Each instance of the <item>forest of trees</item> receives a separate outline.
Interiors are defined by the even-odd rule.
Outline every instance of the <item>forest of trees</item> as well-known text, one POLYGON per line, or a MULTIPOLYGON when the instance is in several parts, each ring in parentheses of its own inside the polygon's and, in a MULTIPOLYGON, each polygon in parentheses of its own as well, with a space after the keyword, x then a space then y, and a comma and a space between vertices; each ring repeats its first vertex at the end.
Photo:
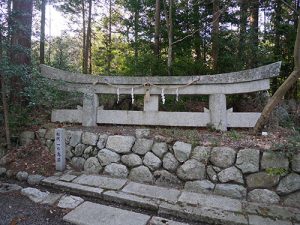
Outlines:
MULTIPOLYGON (((61 69, 93 74, 137 76, 153 76, 209 74, 229 72, 252 68, 277 61, 283 61, 280 77, 273 80, 271 90, 273 94, 294 69, 294 50, 300 5, 300 0, 236 0, 230 1, 218 0, 68 0, 0 0, 0 67, 3 116, 11 107, 22 106, 24 102, 30 102, 30 89, 32 74, 38 73, 38 64, 45 64, 61 69), (69 28, 59 37, 52 37, 45 34, 45 25, 52 18, 46 18, 46 10, 50 5, 57 10, 62 12, 69 23, 69 28)), ((286 98, 300 98, 299 81, 287 91, 286 98)))
MULTIPOLYGON (((175 1, 171 0, 132 0, 128 1, 116 0, 65 0, 48 2, 64 13, 70 22, 70 29, 61 37, 55 38, 47 37, 46 44, 47 55, 45 63, 59 67, 72 70, 80 70, 85 73, 102 74, 141 75, 182 75, 220 73, 251 68, 279 60, 283 60, 282 78, 275 80, 272 89, 276 90, 283 78, 287 77, 293 68, 293 51, 298 21, 298 15, 290 6, 297 10, 299 9, 299 0, 290 0, 286 1, 278 0, 269 0, 263 1, 255 0, 247 1, 243 0, 231 1, 211 0, 213 1, 201 0, 175 1), (79 60, 72 60, 72 52, 76 49, 81 56, 79 60), (80 43, 74 46, 73 42, 80 43)), ((296 94, 295 90, 292 94, 296 94)))
MULTIPOLYGON (((220 73, 240 70, 255 67, 279 60, 283 60, 282 77, 273 81, 272 90, 276 90, 283 79, 287 77, 293 69, 293 51, 298 21, 299 0, 237 0, 233 1, 211 0, 189 0, 185 1, 165 0, 49 0, 22 1, 14 0, 1 0, 1 30, 14 26, 9 21, 15 21, 14 14, 18 14, 18 3, 27 16, 32 16, 32 23, 26 20, 26 26, 33 25, 32 42, 32 59, 34 66, 43 63, 63 69, 78 71, 85 73, 113 75, 186 75, 220 73), (60 37, 45 36, 45 23, 52 18, 45 18, 45 9, 50 5, 62 12, 69 22, 70 26, 60 37)), ((14 39, 13 34, 10 38, 5 31, 1 37, 14 39)), ((298 91, 292 90, 290 94, 296 96, 298 91)))

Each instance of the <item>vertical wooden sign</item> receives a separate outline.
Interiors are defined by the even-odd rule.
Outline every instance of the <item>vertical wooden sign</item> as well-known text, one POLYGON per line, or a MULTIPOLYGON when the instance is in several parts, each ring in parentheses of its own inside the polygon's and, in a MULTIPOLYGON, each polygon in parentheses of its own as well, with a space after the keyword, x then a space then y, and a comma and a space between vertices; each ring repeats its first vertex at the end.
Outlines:
POLYGON ((57 128, 59 129, 55 129, 55 154, 56 170, 61 171, 65 170, 66 161, 65 154, 65 130, 61 128, 57 128))

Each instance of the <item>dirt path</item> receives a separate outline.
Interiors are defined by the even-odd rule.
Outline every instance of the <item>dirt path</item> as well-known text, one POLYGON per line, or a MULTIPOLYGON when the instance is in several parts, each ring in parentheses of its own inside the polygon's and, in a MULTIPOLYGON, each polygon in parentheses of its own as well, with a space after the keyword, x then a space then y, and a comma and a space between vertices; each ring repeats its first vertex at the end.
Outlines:
POLYGON ((19 192, 14 192, 10 193, 0 194, 0 225, 70 225, 70 223, 64 222, 62 219, 65 212, 64 210, 54 207, 45 205, 37 204, 33 202, 26 197, 22 196, 19 192))

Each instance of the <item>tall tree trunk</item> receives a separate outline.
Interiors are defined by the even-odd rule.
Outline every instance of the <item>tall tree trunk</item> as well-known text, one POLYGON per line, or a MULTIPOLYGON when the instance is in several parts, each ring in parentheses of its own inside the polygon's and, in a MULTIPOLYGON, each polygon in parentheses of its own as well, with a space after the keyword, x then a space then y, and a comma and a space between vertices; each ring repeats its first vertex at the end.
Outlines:
POLYGON ((165 13, 168 30, 168 57, 167 61, 168 75, 171 76, 173 75, 173 41, 174 37, 173 30, 173 8, 174 0, 169 0, 169 13, 167 13, 166 7, 166 3, 165 6, 165 13))
MULTIPOLYGON (((276 0, 275 11, 275 15, 274 30, 275 28, 274 53, 275 59, 276 61, 280 60, 280 59, 282 55, 282 51, 280 38, 281 34, 282 33, 280 28, 282 19, 282 1, 280 0, 276 0)), ((278 82, 277 78, 273 78, 272 89, 272 94, 273 92, 274 94, 278 87, 278 82)))
POLYGON ((45 27, 46 11, 46 1, 48 0, 41 0, 41 26, 40 43, 40 64, 44 64, 45 62, 45 27))
MULTIPOLYGON (((199 5, 198 0, 193 0, 193 7, 194 29, 197 30, 201 29, 200 28, 200 20, 199 5)), ((196 34, 194 40, 195 56, 196 54, 195 59, 198 64, 199 63, 201 59, 201 36, 198 30, 196 34)))
POLYGON ((33 1, 31 0, 13 0, 13 16, 12 21, 13 19, 14 27, 12 37, 12 46, 24 48, 20 51, 14 51, 12 55, 12 62, 16 64, 29 65, 30 65, 31 61, 30 50, 31 52, 31 39, 32 23, 32 19, 33 1))
POLYGON ((138 0, 136 0, 136 3, 134 9, 135 10, 134 15, 134 58, 135 70, 135 74, 137 74, 138 58, 138 43, 139 39, 138 35, 139 29, 139 9, 140 1, 138 0))
MULTIPOLYGON (((207 60, 207 51, 206 38, 204 37, 202 42, 203 54, 203 61, 206 62, 207 60)), ((207 33, 208 27, 208 25, 205 21, 204 26, 204 33, 207 33)))
POLYGON ((82 13, 82 22, 83 30, 82 35, 83 33, 82 48, 82 72, 85 73, 86 73, 87 69, 86 65, 87 65, 85 61, 86 53, 86 19, 85 4, 85 0, 81 0, 82 9, 81 7, 82 13))
POLYGON ((161 4, 160 0, 156 0, 155 11, 155 40, 154 53, 158 60, 160 59, 160 23, 161 17, 160 19, 161 8, 161 4))
POLYGON ((92 74, 93 73, 92 60, 92 41, 90 41, 89 56, 89 74, 92 74))
POLYGON ((49 10, 49 26, 48 24, 49 28, 48 30, 49 34, 48 43, 48 47, 47 51, 48 51, 47 57, 47 61, 50 65, 51 61, 51 53, 52 49, 51 47, 52 43, 52 39, 51 35, 52 25, 51 21, 52 19, 51 10, 49 10))
MULTIPOLYGON (((0 74, 1 92, 1 96, 3 109, 4 119, 4 125, 5 133, 7 148, 8 150, 11 149, 10 133, 9 120, 9 112, 6 93, 6 84, 7 84, 6 80, 2 71, 0 69, 0 74)), ((0 26, 0 61, 2 61, 3 53, 3 47, 2 49, 3 44, 2 31, 0 26)), ((10 3, 9 1, 8 6, 10 9, 10 3)), ((9 11, 8 17, 10 16, 10 12, 9 11)))
POLYGON ((212 31, 212 55, 213 65, 213 69, 216 73, 218 70, 218 63, 219 45, 219 24, 220 20, 219 17, 220 17, 219 13, 220 8, 220 4, 219 0, 214 0, 213 3, 213 15, 212 20, 213 18, 212 31))
POLYGON ((257 133, 261 132, 264 126, 268 120, 271 113, 284 96, 289 90, 298 80, 300 77, 300 23, 298 23, 296 41, 295 39, 294 56, 294 70, 285 81, 277 90, 275 93, 268 102, 266 106, 265 106, 261 115, 254 128, 254 132, 257 133))
POLYGON ((258 62, 258 58, 257 58, 259 38, 258 36, 259 12, 259 0, 251 0, 250 7, 250 54, 248 68, 252 68, 257 66, 258 62))
POLYGON ((239 4, 240 4, 240 27, 239 40, 238 57, 242 63, 242 68, 245 63, 245 47, 246 41, 247 16, 247 0, 241 0, 239 4))
POLYGON ((108 33, 109 31, 108 36, 108 48, 107 65, 107 70, 106 68, 108 75, 110 75, 111 69, 112 53, 112 0, 109 0, 109 16, 108 33))
POLYGON ((84 53, 85 53, 84 58, 84 69, 83 73, 86 74, 87 74, 90 69, 89 68, 89 57, 91 45, 91 24, 92 4, 92 0, 89 0, 88 11, 88 22, 87 27, 86 40, 84 48, 85 48, 84 53))
MULTIPOLYGON (((12 32, 11 41, 12 45, 11 54, 11 60, 12 64, 25 66, 28 71, 24 71, 25 73, 29 71, 29 67, 31 63, 31 45, 32 23, 33 0, 13 0, 12 22, 12 32)), ((19 74, 15 74, 12 78, 11 81, 14 88, 14 91, 11 92, 12 99, 16 105, 21 105, 25 104, 26 100, 21 95, 24 88, 24 84, 22 79, 19 74)))

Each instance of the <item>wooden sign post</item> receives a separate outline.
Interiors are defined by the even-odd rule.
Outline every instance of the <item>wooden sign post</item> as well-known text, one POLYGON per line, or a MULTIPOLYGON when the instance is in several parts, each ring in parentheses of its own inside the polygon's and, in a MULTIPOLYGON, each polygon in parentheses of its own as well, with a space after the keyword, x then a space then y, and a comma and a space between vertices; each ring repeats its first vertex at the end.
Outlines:
POLYGON ((55 154, 56 170, 61 171, 65 170, 66 161, 65 154, 65 130, 61 128, 57 128, 59 129, 55 129, 55 154))

